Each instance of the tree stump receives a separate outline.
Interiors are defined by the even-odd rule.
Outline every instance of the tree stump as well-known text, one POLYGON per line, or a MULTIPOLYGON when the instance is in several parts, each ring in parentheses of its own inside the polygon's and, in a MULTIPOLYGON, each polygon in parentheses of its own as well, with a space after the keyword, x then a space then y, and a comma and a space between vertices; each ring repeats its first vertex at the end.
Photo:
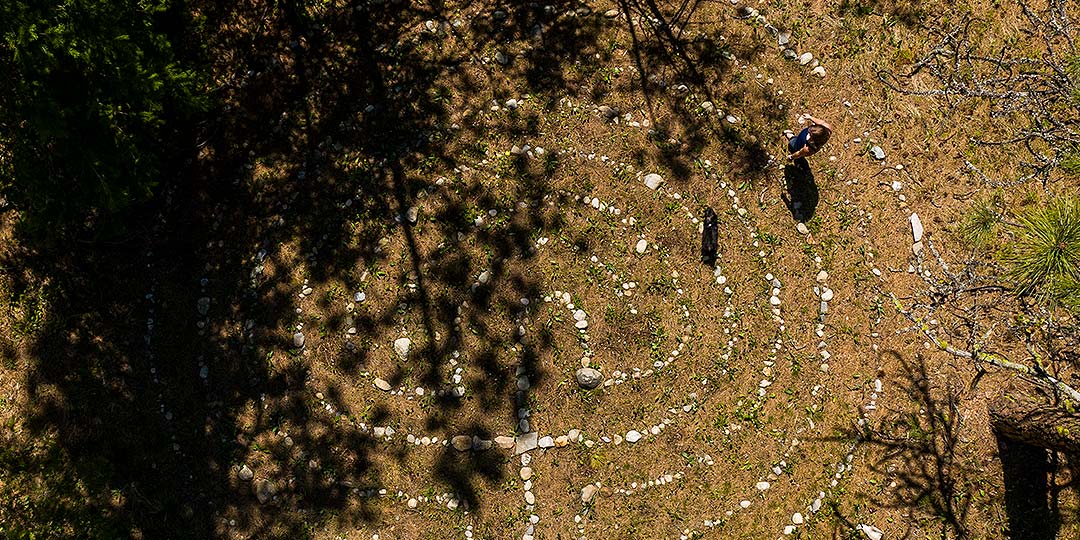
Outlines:
MULTIPOLYGON (((1057 402, 1040 389, 1013 387, 1009 388, 990 405, 989 410, 991 425, 997 434, 1009 439, 1056 451, 1074 453, 1080 452, 1080 414, 1067 410, 1064 402, 1057 402)), ((1071 405, 1080 409, 1080 403, 1071 405)))

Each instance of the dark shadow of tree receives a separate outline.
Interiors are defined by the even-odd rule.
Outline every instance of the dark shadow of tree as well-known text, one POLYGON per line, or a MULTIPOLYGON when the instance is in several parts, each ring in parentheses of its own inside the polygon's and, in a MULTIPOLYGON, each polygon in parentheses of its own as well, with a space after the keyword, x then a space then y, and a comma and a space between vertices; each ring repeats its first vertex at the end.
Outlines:
POLYGON ((1051 498, 1052 486, 1051 479, 1056 477, 1057 459, 1049 450, 998 436, 997 441, 1004 476, 1006 512, 1008 516, 1009 537, 1015 540, 1056 538, 1062 518, 1051 498))
MULTIPOLYGON (((514 410, 522 398, 513 385, 515 366, 522 365, 535 385, 545 377, 538 360, 551 341, 545 336, 525 342, 497 328, 516 325, 524 310, 517 299, 541 297, 541 280, 527 270, 533 230, 560 231, 564 222, 554 212, 520 211, 502 228, 474 228, 466 217, 468 206, 508 210, 505 200, 539 204, 554 193, 548 182, 556 157, 540 164, 516 160, 504 194, 479 183, 451 190, 437 180, 471 161, 467 134, 487 130, 532 134, 529 118, 510 117, 497 126, 458 120, 495 97, 464 69, 491 47, 533 43, 539 27, 544 47, 526 47, 526 81, 550 91, 582 92, 581 82, 564 71, 580 51, 591 51, 611 23, 597 13, 568 18, 538 6, 500 6, 474 2, 451 10, 438 3, 361 2, 352 5, 194 1, 186 39, 208 43, 207 65, 219 85, 212 91, 222 108, 193 131, 188 159, 174 163, 158 198, 130 214, 127 237, 8 251, 2 258, 13 294, 43 286, 51 290, 49 310, 33 339, 23 343, 26 421, 2 432, 0 470, 22 482, 6 484, 27 496, 0 513, 15 520, 8 530, 71 538, 306 537, 322 523, 352 524, 379 519, 378 507, 355 494, 381 484, 375 453, 392 454, 356 421, 361 411, 323 409, 346 389, 310 387, 312 358, 328 358, 345 373, 356 374, 370 362, 371 350, 360 343, 333 344, 315 335, 342 335, 351 324, 361 337, 396 327, 402 304, 421 321, 414 354, 422 363, 412 377, 428 388, 440 385, 451 354, 465 339, 457 317, 469 320, 474 360, 484 373, 483 384, 471 388, 470 400, 482 410, 514 410), (383 312, 334 312, 296 348, 291 329, 304 319, 288 272, 301 259, 312 287, 342 275, 357 284, 359 270, 388 260, 402 255, 401 293, 383 312), (254 480, 274 483, 270 500, 258 503, 251 483, 237 478, 238 465, 256 454, 263 464, 254 480), (427 197, 442 199, 441 211, 410 226, 402 216, 427 197), (481 260, 453 247, 460 232, 468 231, 491 259, 481 260), (388 254, 379 242, 399 228, 407 253, 388 254), (490 263, 491 285, 472 290, 466 282, 490 263), (502 352, 512 344, 522 349, 520 364, 510 364, 502 352), (472 13, 471 23, 457 26, 454 13, 472 13)), ((730 68, 723 62, 702 66, 703 61, 725 57, 709 37, 687 44, 675 27, 687 24, 696 2, 668 9, 649 1, 620 3, 627 17, 650 16, 649 34, 632 25, 642 95, 656 104, 654 72, 687 81, 706 93, 730 68)), ((676 100, 675 113, 656 133, 680 132, 684 145, 658 153, 679 179, 691 171, 686 155, 718 138, 732 145, 731 160, 747 171, 762 170, 764 150, 756 138, 704 119, 676 100)), ((459 495, 475 511, 482 511, 479 491, 502 481, 504 456, 491 452, 458 453, 448 447, 437 456, 431 478, 459 495)), ((453 417, 462 401, 440 398, 426 414, 425 427, 492 436, 513 417, 463 425, 453 417)), ((376 407, 364 417, 375 425, 393 423, 389 412, 376 407)), ((407 375, 389 374, 395 384, 407 375)), ((750 58, 753 47, 736 52, 750 58)))
MULTIPOLYGON (((890 379, 904 383, 897 388, 903 396, 890 399, 889 403, 907 403, 904 409, 890 410, 880 415, 878 423, 843 434, 841 440, 857 439, 881 452, 881 458, 870 465, 871 473, 895 480, 896 486, 870 495, 868 503, 872 507, 909 510, 919 507, 940 523, 940 537, 967 538, 969 526, 968 521, 973 502, 972 491, 964 483, 976 473, 958 453, 960 423, 961 419, 957 409, 960 397, 960 388, 938 377, 932 379, 925 358, 919 353, 911 360, 894 351, 883 351, 881 355, 890 357, 890 364, 901 366, 903 371, 890 379)), ((837 534, 852 530, 852 520, 840 517, 837 534)), ((913 534, 916 521, 912 520, 900 538, 913 534)))

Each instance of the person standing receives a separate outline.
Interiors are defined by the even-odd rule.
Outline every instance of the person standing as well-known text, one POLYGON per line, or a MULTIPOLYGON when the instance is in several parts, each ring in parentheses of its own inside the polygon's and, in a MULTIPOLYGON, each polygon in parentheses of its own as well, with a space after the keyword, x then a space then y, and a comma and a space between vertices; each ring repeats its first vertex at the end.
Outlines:
POLYGON ((789 152, 788 159, 793 160, 805 158, 819 151, 828 141, 832 132, 832 126, 827 122, 810 114, 806 113, 799 117, 799 124, 809 121, 811 125, 805 128, 796 136, 791 130, 784 131, 784 135, 787 139, 789 152))

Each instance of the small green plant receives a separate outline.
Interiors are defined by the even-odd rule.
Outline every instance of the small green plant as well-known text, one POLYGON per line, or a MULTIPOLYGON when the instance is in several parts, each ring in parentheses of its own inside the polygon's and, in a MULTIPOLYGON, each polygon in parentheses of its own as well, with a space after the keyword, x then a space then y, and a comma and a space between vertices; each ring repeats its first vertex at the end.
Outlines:
POLYGON ((996 237, 997 225, 1001 223, 1002 213, 1002 196, 997 193, 989 197, 976 201, 962 219, 958 227, 958 233, 961 239, 971 247, 978 249, 986 246, 996 237))

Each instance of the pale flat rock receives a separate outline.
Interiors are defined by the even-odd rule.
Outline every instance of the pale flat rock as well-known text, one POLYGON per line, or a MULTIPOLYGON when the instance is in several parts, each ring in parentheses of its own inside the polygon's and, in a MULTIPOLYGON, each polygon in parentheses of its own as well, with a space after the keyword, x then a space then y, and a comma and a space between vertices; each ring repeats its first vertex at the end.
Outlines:
POLYGON ((800 65, 805 65, 810 63, 813 59, 813 54, 809 52, 805 52, 798 57, 800 65))
POLYGON ((535 432, 531 432, 518 436, 515 440, 515 454, 521 454, 537 448, 539 435, 535 432))
POLYGON ((811 74, 816 75, 823 78, 826 74, 825 68, 824 67, 819 65, 819 66, 815 67, 811 72, 811 74))
POLYGON ((913 239, 914 242, 921 242, 924 232, 923 226, 919 217, 916 213, 912 213, 909 218, 911 226, 913 239))
POLYGON ((644 184, 649 188, 654 190, 658 189, 660 185, 664 183, 664 179, 659 174, 651 173, 644 176, 644 184))
POLYGON ((403 337, 393 341, 393 347, 396 354, 403 360, 408 359, 408 355, 411 347, 411 339, 403 337))
POLYGON ((515 447, 515 440, 513 437, 505 436, 498 436, 494 438, 494 442, 499 448, 504 449, 509 449, 515 447))
POLYGON ((546 436, 539 438, 537 443, 540 448, 550 448, 554 446, 554 439, 550 436, 546 436))
POLYGON ((797 512, 793 514, 792 519, 792 523, 796 525, 800 525, 804 523, 804 518, 801 513, 797 512))
POLYGON ((386 381, 380 378, 376 378, 373 383, 375 387, 383 391, 391 391, 391 385, 386 381))
POLYGON ((582 489, 581 495, 581 499, 583 503, 587 504, 592 500, 599 489, 595 484, 589 484, 582 489))
POLYGON ((882 540, 884 533, 879 529, 873 526, 861 524, 856 527, 857 530, 861 531, 866 538, 870 540, 882 540))
POLYGON ((238 478, 242 481, 251 481, 254 475, 252 470, 245 464, 238 472, 238 478))
POLYGON ((810 232, 805 224, 806 223, 799 222, 796 226, 796 230, 801 234, 806 235, 810 232))
POLYGON ((625 437, 624 437, 626 441, 630 443, 634 443, 638 441, 642 438, 641 434, 635 430, 631 430, 626 433, 625 437))
POLYGON ((641 239, 635 244, 635 251, 639 254, 643 254, 647 250, 648 244, 647 240, 641 239))
POLYGON ((771 486, 769 482, 763 481, 759 482, 758 481, 755 485, 756 489, 761 490, 759 491, 764 491, 768 490, 771 486))
POLYGON ((529 467, 522 467, 519 472, 520 478, 524 481, 530 480, 533 475, 533 470, 529 467))

